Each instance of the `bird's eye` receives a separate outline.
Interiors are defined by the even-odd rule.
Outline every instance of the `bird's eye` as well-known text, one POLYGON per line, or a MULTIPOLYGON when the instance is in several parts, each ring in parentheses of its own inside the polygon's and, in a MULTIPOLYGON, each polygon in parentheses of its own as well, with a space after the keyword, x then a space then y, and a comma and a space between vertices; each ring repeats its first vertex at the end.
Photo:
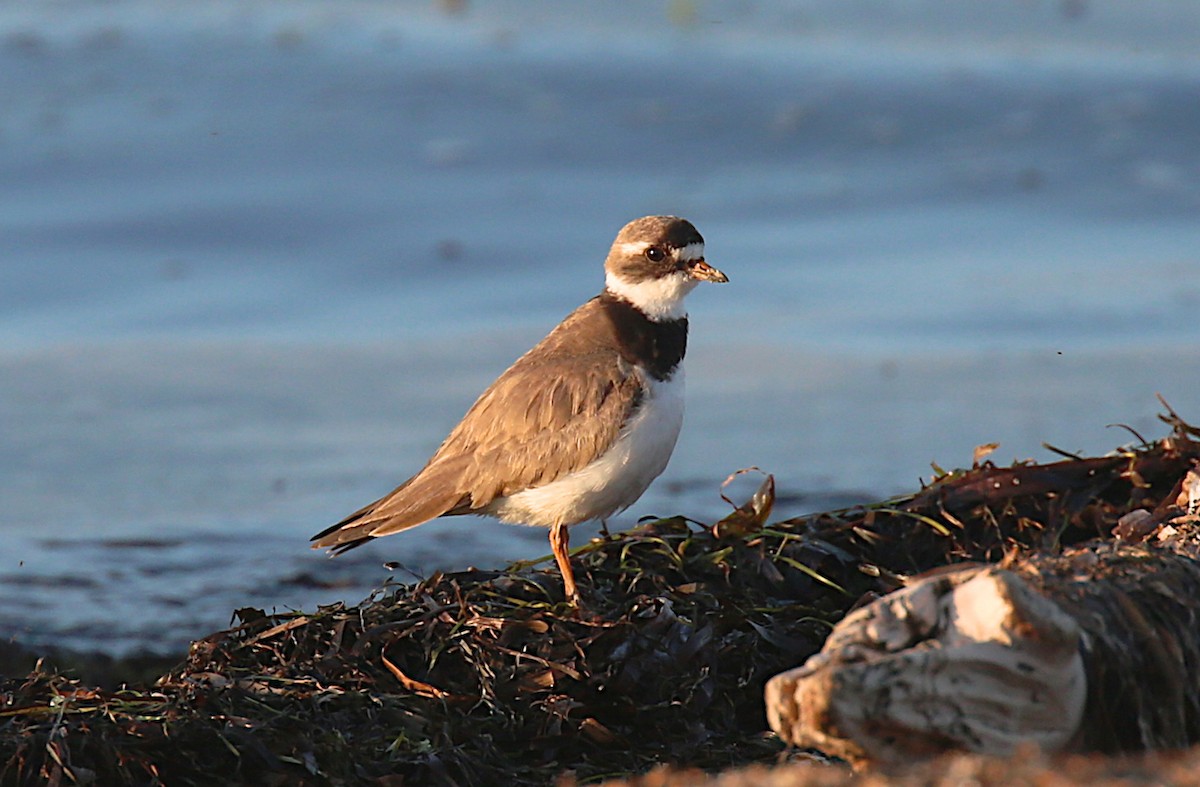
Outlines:
POLYGON ((663 261, 666 256, 664 250, 656 246, 652 246, 644 252, 646 258, 652 262, 658 263, 663 261))

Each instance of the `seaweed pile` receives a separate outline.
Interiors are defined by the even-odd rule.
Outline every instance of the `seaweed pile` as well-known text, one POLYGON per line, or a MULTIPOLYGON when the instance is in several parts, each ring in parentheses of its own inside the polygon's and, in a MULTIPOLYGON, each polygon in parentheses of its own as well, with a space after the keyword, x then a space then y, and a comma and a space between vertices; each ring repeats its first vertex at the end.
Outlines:
POLYGON ((876 504, 767 524, 774 491, 770 477, 751 501, 710 527, 680 518, 652 520, 627 533, 591 541, 573 554, 585 604, 578 612, 564 603, 558 575, 522 563, 503 570, 438 574, 416 584, 387 584, 358 606, 334 605, 308 613, 267 614, 250 608, 236 611, 236 626, 195 642, 186 660, 152 685, 102 690, 44 667, 0 683, 0 783, 212 783, 547 784, 565 773, 582 782, 646 772, 660 762, 711 770, 778 760, 784 747, 765 731, 761 686, 771 675, 797 664, 819 649, 833 623, 863 599, 887 592, 915 573, 963 561, 994 561, 1021 551, 1049 551, 1109 534, 1125 512, 1157 504, 1200 459, 1200 432, 1169 411, 1170 436, 1101 457, 999 468, 987 462, 938 477, 916 494, 876 504))

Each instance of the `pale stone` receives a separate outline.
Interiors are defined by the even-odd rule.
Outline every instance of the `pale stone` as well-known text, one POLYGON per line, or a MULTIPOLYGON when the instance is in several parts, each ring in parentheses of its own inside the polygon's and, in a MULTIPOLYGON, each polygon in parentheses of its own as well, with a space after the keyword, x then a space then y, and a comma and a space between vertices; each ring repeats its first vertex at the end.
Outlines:
POLYGON ((994 567, 973 567, 921 579, 848 615, 835 627, 821 652, 800 667, 773 677, 766 686, 767 715, 773 729, 786 741, 857 761, 893 762, 955 748, 1004 756, 1029 743, 1051 752, 1067 748, 1080 725, 1086 698, 1086 679, 1079 649, 1080 629, 1072 618, 1013 573, 994 567))

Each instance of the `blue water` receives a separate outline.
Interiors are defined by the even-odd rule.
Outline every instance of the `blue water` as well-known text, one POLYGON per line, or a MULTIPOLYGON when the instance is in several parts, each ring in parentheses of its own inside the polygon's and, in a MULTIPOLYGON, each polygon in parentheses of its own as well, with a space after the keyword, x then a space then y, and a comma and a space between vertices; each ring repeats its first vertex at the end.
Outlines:
POLYGON ((418 573, 545 554, 545 533, 481 520, 443 520, 331 562, 306 548, 308 536, 397 484, 422 463, 484 385, 601 284, 600 263, 616 229, 638 214, 672 212, 694 220, 731 283, 693 294, 687 424, 670 468, 615 527, 649 514, 720 515, 725 475, 750 464, 777 474, 784 515, 910 490, 938 464, 969 464, 975 444, 1001 442, 997 460, 1052 457, 1041 444, 1097 453, 1132 439, 1115 422, 1158 437, 1156 392, 1200 422, 1200 321, 1200 55, 1200 12, 1183 3, 739 2, 616 3, 563 11, 557 4, 473 3, 456 13, 436 4, 269 2, 192 4, 156 2, 9 4, 0 9, 0 411, 0 632, 34 644, 51 640, 121 652, 140 647, 176 651, 245 605, 296 607, 365 595, 393 560, 418 573))

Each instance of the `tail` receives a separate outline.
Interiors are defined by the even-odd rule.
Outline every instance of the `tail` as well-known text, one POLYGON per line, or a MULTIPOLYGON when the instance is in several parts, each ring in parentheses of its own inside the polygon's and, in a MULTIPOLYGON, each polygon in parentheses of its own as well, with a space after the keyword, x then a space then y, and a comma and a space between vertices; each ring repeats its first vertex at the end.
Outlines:
POLYGON ((329 548, 330 556, 336 556, 359 546, 377 537, 371 532, 377 522, 369 517, 383 499, 380 499, 357 511, 330 527, 311 537, 313 549, 329 548))
POLYGON ((332 557, 336 556, 376 538, 406 530, 443 515, 465 513, 468 509, 467 496, 448 485, 438 489, 418 475, 384 497, 362 508, 312 537, 312 549, 328 548, 332 557))

